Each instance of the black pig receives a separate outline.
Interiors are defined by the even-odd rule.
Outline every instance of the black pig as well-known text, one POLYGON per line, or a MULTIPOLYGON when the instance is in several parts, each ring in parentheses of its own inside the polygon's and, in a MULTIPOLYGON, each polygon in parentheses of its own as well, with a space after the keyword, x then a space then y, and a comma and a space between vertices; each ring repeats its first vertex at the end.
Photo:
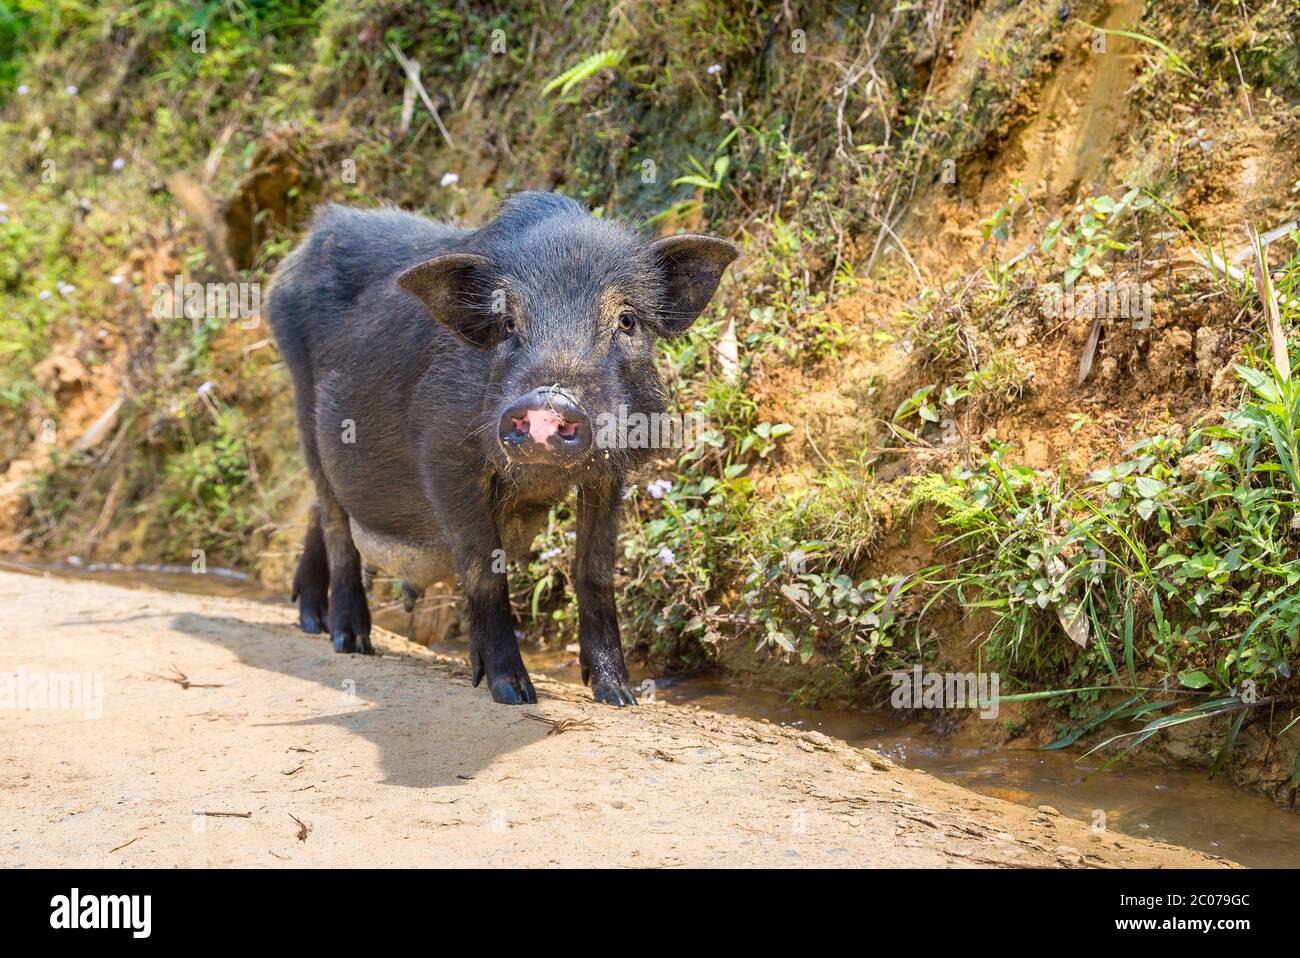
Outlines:
POLYGON ((519 193, 506 201, 494 221, 470 231, 393 209, 361 210, 332 205, 320 211, 306 240, 284 260, 274 277, 267 310, 274 335, 293 378, 302 449, 318 494, 293 588, 304 632, 329 631, 336 651, 370 653, 370 619, 362 572, 380 568, 400 579, 409 599, 433 583, 458 577, 467 599, 472 675, 476 687, 485 675, 495 702, 535 702, 535 692, 518 650, 505 573, 505 555, 526 552, 552 506, 578 487, 578 531, 572 579, 578 598, 581 672, 599 702, 632 705, 613 592, 613 569, 624 476, 648 456, 645 450, 596 441, 595 423, 620 409, 647 415, 664 412, 666 399, 654 362, 656 340, 682 334, 706 307, 737 248, 727 240, 686 234, 649 242, 622 225, 590 216, 579 204, 556 193, 519 193))

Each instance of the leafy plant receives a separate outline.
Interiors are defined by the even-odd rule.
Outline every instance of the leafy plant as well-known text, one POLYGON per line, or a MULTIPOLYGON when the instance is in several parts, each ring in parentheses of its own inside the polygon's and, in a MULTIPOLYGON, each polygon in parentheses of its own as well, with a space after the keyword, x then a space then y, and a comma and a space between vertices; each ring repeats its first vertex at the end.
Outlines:
POLYGON ((1292 676, 1290 662, 1300 651, 1300 476, 1295 472, 1300 441, 1300 385, 1261 362, 1236 369, 1253 394, 1219 423, 1199 426, 1182 439, 1159 435, 1133 445, 1121 462, 1091 472, 1077 488, 1006 460, 1007 446, 995 445, 981 466, 925 479, 918 487, 916 501, 937 507, 940 524, 952 532, 947 545, 965 556, 953 571, 930 579, 941 595, 951 591, 965 607, 993 615, 985 651, 1029 685, 1051 685, 1064 676, 1085 679, 1086 685, 1030 695, 1038 697, 1127 689, 1135 698, 1092 714, 1070 733, 1070 741, 1114 718, 1146 719, 1129 748, 1174 723, 1229 716, 1232 724, 1217 765, 1226 759, 1247 712, 1271 702, 1292 676), (1180 710, 1188 695, 1208 699, 1180 710), (1147 693, 1153 690, 1167 693, 1156 702, 1147 693))
POLYGON ((557 90, 561 96, 567 96, 573 88, 594 76, 602 70, 616 68, 626 57, 626 48, 602 50, 586 57, 545 84, 541 95, 546 96, 557 90))
POLYGON ((689 161, 696 172, 675 178, 672 182, 672 186, 687 185, 692 185, 708 190, 719 190, 730 164, 730 158, 724 155, 715 158, 710 175, 694 156, 689 157, 689 161))
POLYGON ((1118 201, 1107 195, 1088 197, 1076 205, 1068 216, 1054 220, 1047 225, 1041 247, 1044 253, 1049 252, 1058 240, 1071 250, 1063 278, 1066 285, 1071 285, 1084 273, 1097 278, 1104 276, 1102 263, 1112 252, 1125 250, 1129 247, 1115 238, 1116 227, 1129 210, 1143 210, 1154 202, 1150 197, 1143 196, 1138 188, 1129 189, 1118 201), (1067 228, 1070 223, 1074 224, 1073 229, 1067 228))

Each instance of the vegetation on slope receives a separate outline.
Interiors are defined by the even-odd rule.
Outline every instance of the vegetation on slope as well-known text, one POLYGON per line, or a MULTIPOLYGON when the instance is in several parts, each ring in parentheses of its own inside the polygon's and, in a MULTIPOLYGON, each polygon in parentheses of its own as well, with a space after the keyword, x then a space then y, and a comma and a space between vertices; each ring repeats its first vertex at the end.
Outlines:
MULTIPOLYGON (((732 664, 757 649, 786 665, 782 686, 809 699, 880 700, 891 670, 916 664, 998 669, 1019 690, 1063 706, 1059 730, 1071 742, 1109 720, 1216 719, 1213 753, 1254 725, 1272 743, 1294 716, 1297 627, 1300 394, 1269 344, 1266 292, 1202 261, 1231 259, 1243 222, 1265 230, 1297 216, 1300 79, 1293 8, 1202 1, 1176 17, 1157 3, 740 4, 732 2, 413 5, 389 2, 7 3, 0 7, 0 314, 1 529, 20 550, 124 560, 232 565, 280 578, 300 537, 307 483, 295 451, 289 385, 263 327, 215 316, 156 316, 154 284, 182 280, 264 282, 321 201, 394 204, 473 222, 513 189, 554 188, 653 230, 712 229, 740 241, 746 258, 688 338, 664 347, 663 370, 681 408, 704 413, 705 442, 643 475, 631 495, 620 575, 628 642, 679 669, 732 664), (1048 314, 1041 294, 1051 283, 1152 283, 1155 315, 1149 329, 1048 314), (1098 130, 1099 108, 1122 109, 1098 130)), ((566 581, 571 513, 562 506, 513 581, 521 615, 553 641, 566 641, 575 621, 566 581)), ((1266 250, 1282 328, 1295 325, 1300 276, 1295 234, 1281 234, 1266 250)))

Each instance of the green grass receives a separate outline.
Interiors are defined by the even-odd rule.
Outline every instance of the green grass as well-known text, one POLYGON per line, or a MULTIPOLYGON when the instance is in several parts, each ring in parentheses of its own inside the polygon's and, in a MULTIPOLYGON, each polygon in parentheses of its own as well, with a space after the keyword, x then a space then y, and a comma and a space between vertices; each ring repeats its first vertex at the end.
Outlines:
MULTIPOLYGON (((1099 688, 1146 693, 1155 686, 1173 693, 1154 708, 1145 693, 1107 718, 1149 718, 1152 712, 1182 706, 1189 698, 1209 700, 1151 719, 1135 741, 1176 721, 1229 716, 1236 730, 1244 713, 1293 699, 1290 662, 1300 651, 1300 479, 1296 467, 1300 436, 1300 382, 1281 379, 1264 360, 1236 367, 1249 392, 1239 407, 1191 430, 1186 437, 1156 436, 1133 445, 1119 463, 1094 471, 1077 484, 1011 462, 1008 448, 995 445, 980 465, 926 478, 916 490, 916 504, 933 507, 948 536, 944 545, 960 559, 930 582, 969 609, 985 611, 994 620, 984 648, 991 660, 1027 688, 1082 689, 1074 704, 1099 701, 1099 688)), ((1099 724, 1097 713, 1084 717, 1087 728, 1099 724)))

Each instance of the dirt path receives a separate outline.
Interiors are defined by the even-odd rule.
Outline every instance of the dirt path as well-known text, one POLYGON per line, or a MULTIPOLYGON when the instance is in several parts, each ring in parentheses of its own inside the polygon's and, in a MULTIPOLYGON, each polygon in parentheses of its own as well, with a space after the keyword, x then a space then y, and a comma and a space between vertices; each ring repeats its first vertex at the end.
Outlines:
POLYGON ((102 717, 95 718, 94 679, 77 708, 6 708, 0 712, 0 866, 227 866, 322 865, 971 866, 976 865, 1195 866, 1225 862, 1188 850, 1112 834, 1094 836, 1082 824, 971 793, 819 735, 662 703, 621 711, 591 703, 585 690, 534 675, 540 700, 536 707, 504 708, 469 686, 466 668, 395 636, 380 635, 375 658, 335 655, 326 640, 297 632, 290 608, 0 572, 0 694, 25 682, 73 672, 102 677, 102 717), (525 714, 589 722, 555 734, 525 714), (188 676, 191 687, 161 678, 174 666, 188 676))

